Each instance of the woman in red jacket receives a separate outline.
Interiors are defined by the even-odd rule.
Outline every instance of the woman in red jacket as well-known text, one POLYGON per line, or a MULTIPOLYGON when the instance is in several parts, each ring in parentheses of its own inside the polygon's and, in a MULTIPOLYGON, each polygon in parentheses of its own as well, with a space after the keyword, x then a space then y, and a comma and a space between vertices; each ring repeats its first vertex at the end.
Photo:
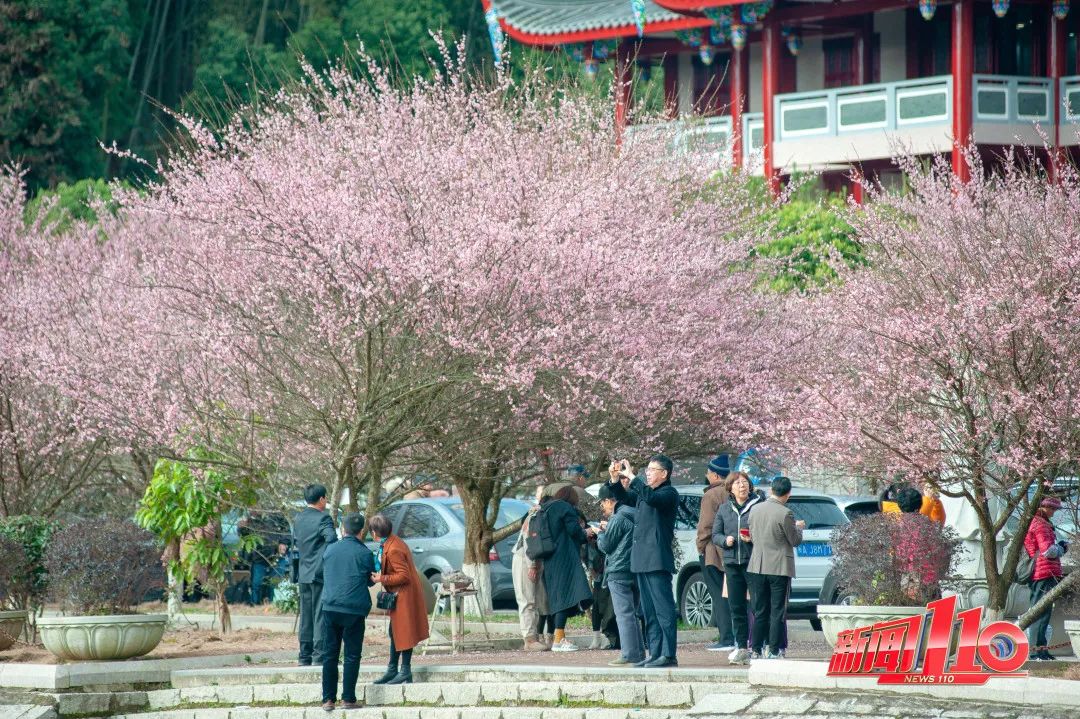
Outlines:
MULTIPOLYGON (((1058 543, 1051 521, 1053 515, 1061 506, 1061 501, 1055 497, 1046 497, 1042 502, 1031 522, 1024 541, 1025 550, 1035 561, 1031 584, 1030 605, 1034 606, 1037 601, 1058 584, 1063 575, 1060 558, 1068 546, 1064 542, 1058 543)), ((1032 660, 1052 660, 1048 647, 1047 630, 1051 620, 1053 604, 1027 628, 1032 660)))
POLYGON ((391 520, 381 513, 370 520, 370 528, 374 536, 380 543, 376 553, 376 574, 371 576, 374 581, 381 582, 384 590, 397 593, 396 607, 388 612, 390 619, 390 657, 387 672, 374 684, 401 684, 412 683, 411 661, 413 648, 430 636, 422 583, 407 543, 394 534, 391 520))

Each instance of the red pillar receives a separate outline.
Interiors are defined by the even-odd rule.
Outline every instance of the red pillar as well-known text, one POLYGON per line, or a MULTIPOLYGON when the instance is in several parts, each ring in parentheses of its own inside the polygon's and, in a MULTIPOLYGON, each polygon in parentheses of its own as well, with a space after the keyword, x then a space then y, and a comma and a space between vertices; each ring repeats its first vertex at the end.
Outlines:
POLYGON ((974 0, 956 0, 953 6, 952 24, 951 61, 953 88, 953 113, 952 132, 953 136, 952 167, 958 178, 965 182, 970 179, 970 170, 963 155, 963 150, 971 139, 972 130, 973 66, 974 53, 973 42, 974 20, 973 16, 974 0))
POLYGON ((1066 52, 1065 22, 1056 19, 1051 11, 1049 15, 1048 31, 1049 35, 1047 44, 1048 52, 1047 65, 1048 75, 1052 82, 1052 91, 1051 96, 1053 104, 1052 120, 1053 124, 1050 134, 1051 145, 1048 170, 1051 180, 1056 180, 1058 175, 1058 167, 1066 160, 1060 146, 1060 130, 1062 98, 1060 94, 1061 86, 1060 79, 1065 74, 1066 52))
POLYGON ((774 109, 774 99, 779 87, 779 72, 781 57, 781 32, 775 18, 776 13, 771 13, 764 18, 762 38, 763 42, 762 71, 764 166, 764 171, 770 190, 774 197, 780 194, 780 182, 775 170, 774 145, 774 126, 776 119, 774 109))
POLYGON ((729 88, 730 92, 730 114, 732 121, 733 138, 732 147, 734 165, 742 168, 743 160, 743 114, 746 110, 748 102, 747 89, 749 85, 749 62, 745 48, 741 51, 733 49, 729 66, 730 80, 729 88))
POLYGON ((851 180, 851 196, 855 203, 861 206, 864 202, 863 187, 861 183, 863 178, 861 171, 857 168, 852 168, 850 180, 851 180))
POLYGON ((622 139, 627 122, 632 90, 632 80, 631 63, 628 46, 621 44, 617 47, 613 83, 613 88, 615 104, 615 122, 616 144, 621 145, 622 139))
POLYGON ((872 62, 873 15, 866 15, 862 20, 861 25, 855 37, 856 82, 860 85, 869 84, 873 81, 872 74, 872 62))

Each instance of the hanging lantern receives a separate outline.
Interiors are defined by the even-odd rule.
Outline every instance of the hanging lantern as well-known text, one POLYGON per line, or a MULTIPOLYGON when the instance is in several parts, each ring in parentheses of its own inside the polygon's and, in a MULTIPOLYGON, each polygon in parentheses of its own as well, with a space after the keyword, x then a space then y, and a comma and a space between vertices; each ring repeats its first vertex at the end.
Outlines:
POLYGON ((924 20, 929 21, 934 17, 937 5, 937 0, 919 0, 918 7, 919 5, 919 11, 924 20))
POLYGON ((599 62, 594 58, 591 57, 586 59, 584 65, 585 74, 589 79, 593 79, 597 76, 599 68, 599 62))
POLYGON ((1059 20, 1064 20, 1067 16, 1069 12, 1070 6, 1069 0, 1053 0, 1052 5, 1052 12, 1054 17, 1059 20))
POLYGON ((633 15, 635 25, 637 29, 637 33, 639 38, 643 36, 646 21, 645 6, 645 0, 630 0, 631 11, 633 15))
POLYGON ((733 24, 731 28, 731 42, 736 51, 740 51, 746 46, 747 38, 747 29, 745 25, 741 24, 733 24))
POLYGON ((699 50, 699 57, 702 63, 707 66, 712 64, 714 57, 713 47, 708 44, 702 44, 699 50))
POLYGON ((1008 12, 1010 5, 1010 0, 992 0, 992 8, 995 15, 999 18, 1004 18, 1008 12))
POLYGON ((501 66, 502 60, 502 54, 504 46, 504 37, 503 32, 498 20, 498 14, 494 3, 491 3, 488 9, 485 13, 485 19, 492 45, 494 60, 496 66, 501 66))
POLYGON ((802 46, 802 41, 801 34, 797 31, 793 31, 786 37, 786 44, 788 49, 792 56, 798 56, 802 46))

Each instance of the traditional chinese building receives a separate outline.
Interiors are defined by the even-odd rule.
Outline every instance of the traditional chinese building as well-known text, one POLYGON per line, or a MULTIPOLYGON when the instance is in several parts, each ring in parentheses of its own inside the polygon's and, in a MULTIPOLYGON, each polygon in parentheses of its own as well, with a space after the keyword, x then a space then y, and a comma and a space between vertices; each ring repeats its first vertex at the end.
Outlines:
POLYGON ((887 178, 897 142, 919 155, 951 154, 954 171, 965 178, 969 171, 954 139, 974 138, 982 154, 992 158, 1008 145, 1033 145, 1043 157, 1075 152, 1080 121, 1080 11, 1070 12, 1070 0, 954 0, 767 0, 750 4, 738 0, 482 0, 494 37, 500 30, 514 42, 565 50, 593 74, 606 62, 624 82, 616 100, 616 119, 624 124, 633 86, 629 80, 633 69, 663 68, 665 104, 669 118, 703 117, 696 130, 730 146, 737 164, 757 150, 764 152, 764 172, 774 185, 784 176, 801 170, 819 172, 834 190, 847 185, 852 170, 887 178))

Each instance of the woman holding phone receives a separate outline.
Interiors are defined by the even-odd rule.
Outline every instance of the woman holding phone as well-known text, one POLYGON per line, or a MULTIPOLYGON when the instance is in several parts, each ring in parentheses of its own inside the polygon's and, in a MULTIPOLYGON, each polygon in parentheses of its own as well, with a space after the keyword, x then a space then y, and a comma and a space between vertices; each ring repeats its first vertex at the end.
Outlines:
POLYGON ((748 585, 746 573, 753 547, 748 522, 749 512, 764 499, 760 494, 752 491, 748 475, 737 471, 729 473, 725 485, 730 499, 718 509, 713 523, 712 541, 720 550, 724 564, 727 593, 737 648, 729 655, 729 664, 749 664, 749 631, 747 593, 748 585))

